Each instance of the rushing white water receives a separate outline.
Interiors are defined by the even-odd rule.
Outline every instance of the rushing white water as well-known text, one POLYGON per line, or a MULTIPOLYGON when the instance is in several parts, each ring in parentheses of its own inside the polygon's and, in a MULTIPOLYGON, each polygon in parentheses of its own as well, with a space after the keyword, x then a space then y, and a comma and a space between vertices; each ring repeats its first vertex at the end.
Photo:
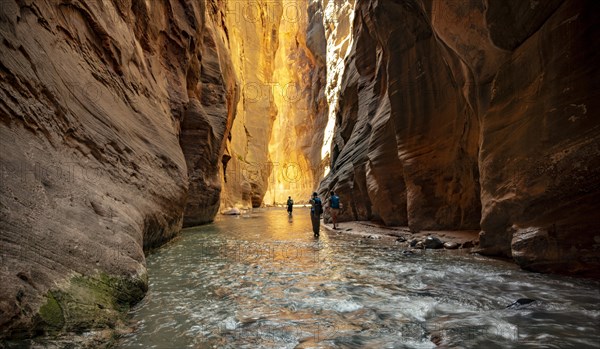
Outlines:
POLYGON ((477 256, 448 251, 421 251, 407 256, 397 244, 323 232, 319 240, 313 239, 307 209, 296 209, 291 220, 283 210, 259 211, 245 217, 221 217, 213 224, 184 231, 180 238, 149 256, 147 262, 150 280, 150 289, 145 299, 131 314, 135 331, 119 340, 118 348, 435 348, 434 341, 449 347, 484 348, 599 348, 600 282, 524 272, 512 264, 477 256), (520 298, 534 298, 537 302, 515 309, 506 309, 507 305, 520 298))

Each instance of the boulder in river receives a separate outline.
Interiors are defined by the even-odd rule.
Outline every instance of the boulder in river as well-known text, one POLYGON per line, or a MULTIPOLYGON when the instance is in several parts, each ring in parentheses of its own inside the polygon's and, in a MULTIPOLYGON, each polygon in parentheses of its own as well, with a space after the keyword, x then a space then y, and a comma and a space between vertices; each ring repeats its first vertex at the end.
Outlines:
POLYGON ((525 298, 521 298, 507 306, 506 308, 518 308, 522 306, 531 304, 532 303, 536 302, 536 300, 534 299, 525 298))
POLYGON ((467 241, 463 243, 461 247, 464 248, 473 248, 475 246, 473 242, 471 241, 467 241))
POLYGON ((440 239, 436 237, 428 236, 423 242, 424 247, 428 249, 439 249, 443 247, 445 245, 444 244, 440 239))
POLYGON ((459 244, 455 242, 452 242, 448 241, 443 244, 443 247, 446 249, 457 249, 459 246, 459 244))
POLYGON ((232 207, 234 208, 229 208, 220 212, 224 215, 240 215, 241 213, 241 212, 238 208, 232 207))

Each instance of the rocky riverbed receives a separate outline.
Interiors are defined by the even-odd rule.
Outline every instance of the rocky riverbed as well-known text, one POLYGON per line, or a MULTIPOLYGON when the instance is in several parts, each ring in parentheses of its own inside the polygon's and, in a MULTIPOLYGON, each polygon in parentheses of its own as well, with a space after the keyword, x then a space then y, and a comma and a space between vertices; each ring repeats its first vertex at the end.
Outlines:
POLYGON ((332 223, 322 224, 322 227, 333 233, 355 235, 362 240, 377 240, 394 241, 399 245, 408 249, 445 249, 450 250, 461 249, 470 252, 476 249, 478 245, 479 231, 423 231, 416 233, 411 233, 408 227, 389 227, 375 222, 355 221, 337 223, 337 229, 333 229, 332 223))

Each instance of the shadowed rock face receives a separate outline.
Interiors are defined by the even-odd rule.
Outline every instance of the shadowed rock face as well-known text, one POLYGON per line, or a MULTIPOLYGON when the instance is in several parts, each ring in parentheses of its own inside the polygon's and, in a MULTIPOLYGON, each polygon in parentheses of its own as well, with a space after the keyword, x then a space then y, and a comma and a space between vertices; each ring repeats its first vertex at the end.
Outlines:
POLYGON ((0 139, 1 145, 0 232, 0 336, 18 335, 111 326, 118 320, 118 313, 142 298, 147 287, 144 251, 171 238, 181 229, 182 223, 193 224, 211 221, 218 206, 220 183, 218 172, 226 138, 233 119, 232 105, 237 102, 235 78, 231 71, 221 10, 211 5, 205 8, 203 1, 18 1, 6 0, 0 4, 0 139))
POLYGON ((360 0, 356 5, 354 28, 354 45, 350 54, 343 79, 333 150, 332 175, 327 178, 325 185, 336 189, 342 200, 352 206, 344 212, 345 219, 382 219, 386 224, 399 225, 408 224, 412 230, 453 228, 464 229, 478 227, 480 210, 477 165, 477 145, 478 123, 468 101, 459 88, 452 88, 453 84, 465 83, 464 79, 457 81, 452 74, 454 66, 460 74, 460 62, 436 37, 423 11, 415 3, 390 1, 374 3, 360 0), (401 22, 396 18, 407 18, 401 22))
MULTIPOLYGON (((590 268, 598 270, 600 251, 600 222, 595 218, 600 211, 599 188, 600 170, 600 126, 598 119, 600 89, 597 81, 599 56, 597 50, 589 45, 591 38, 600 34, 596 21, 592 14, 600 8, 596 3, 581 1, 564 1, 543 22, 541 18, 531 19, 539 29, 518 46, 508 60, 500 67, 492 83, 489 108, 482 120, 481 150, 479 159, 482 182, 482 218, 481 248, 492 253, 512 254, 519 263, 529 269, 547 271, 555 270, 584 273, 590 268)), ((491 29, 492 38, 497 37, 498 26, 491 29)), ((495 16, 493 12, 487 14, 488 18, 495 16)))
MULTIPOLYGON (((198 99, 193 99, 186 105, 181 125, 180 144, 187 163, 189 186, 183 226, 193 226, 211 222, 216 214, 220 205, 221 186, 223 167, 227 162, 227 155, 223 156, 235 115, 235 106, 239 100, 235 73, 229 52, 229 48, 225 46, 228 40, 221 27, 215 25, 209 20, 205 26, 202 35, 202 42, 198 54, 199 59, 198 69, 193 64, 187 75, 188 94, 198 95, 198 99)), ((213 16, 220 16, 224 10, 211 9, 213 16)))
POLYGON ((594 116, 598 113, 598 82, 591 78, 598 75, 598 52, 590 43, 599 33, 592 14, 599 9, 596 3, 576 0, 538 2, 506 1, 398 1, 364 1, 357 1, 353 31, 354 42, 343 77, 332 156, 332 172, 321 184, 321 193, 335 188, 346 206, 341 219, 380 219, 390 225, 407 225, 413 230, 448 229, 480 229, 481 253, 514 257, 521 266, 528 269, 593 275, 599 266, 600 226, 594 218, 600 210, 599 193, 600 125, 594 116))

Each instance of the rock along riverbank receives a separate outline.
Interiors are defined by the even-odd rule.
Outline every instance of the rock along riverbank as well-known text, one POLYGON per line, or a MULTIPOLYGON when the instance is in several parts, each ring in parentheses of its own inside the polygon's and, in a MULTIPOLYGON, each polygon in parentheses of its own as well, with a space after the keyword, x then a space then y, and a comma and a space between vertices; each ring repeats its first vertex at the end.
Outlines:
POLYGON ((465 252, 474 252, 479 244, 479 231, 475 230, 445 231, 421 231, 417 233, 410 232, 409 227, 389 227, 370 221, 350 221, 337 224, 337 229, 333 229, 332 223, 322 223, 321 226, 328 231, 333 233, 354 235, 361 239, 382 240, 394 241, 402 247, 409 249, 445 249, 452 250, 459 249, 465 252))

